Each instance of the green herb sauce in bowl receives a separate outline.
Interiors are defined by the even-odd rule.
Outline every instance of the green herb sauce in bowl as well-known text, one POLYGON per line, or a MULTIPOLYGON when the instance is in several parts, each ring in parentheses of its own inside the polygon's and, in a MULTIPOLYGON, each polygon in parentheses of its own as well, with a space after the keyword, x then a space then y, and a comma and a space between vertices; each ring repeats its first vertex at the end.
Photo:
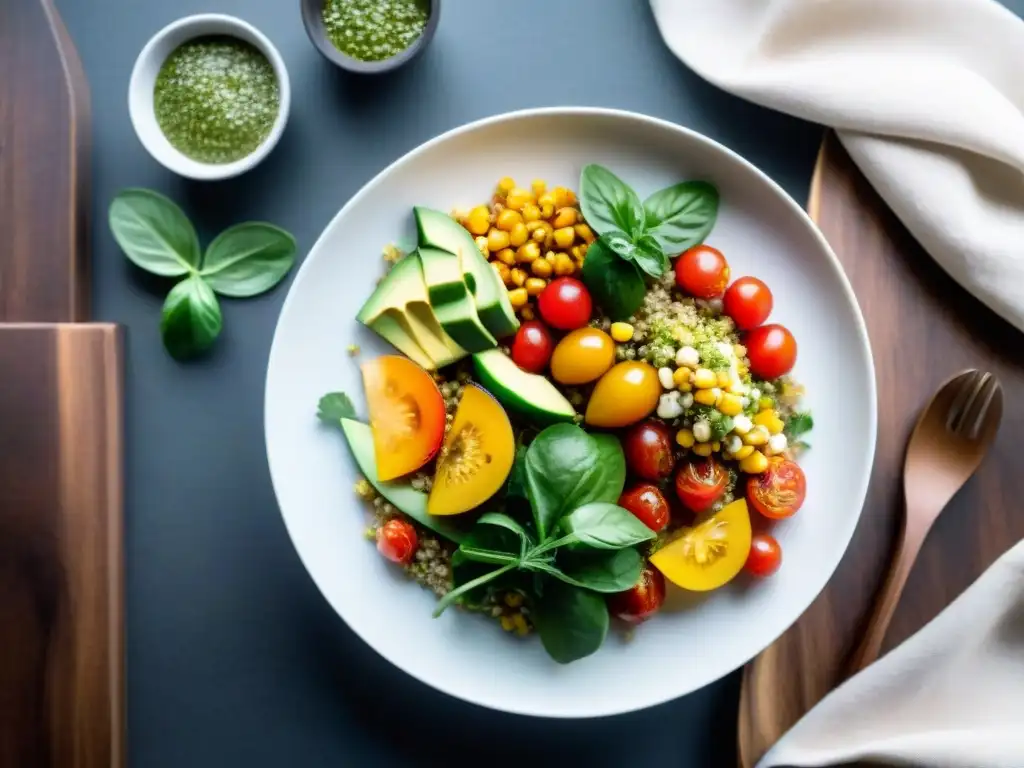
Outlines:
POLYGON ((171 145, 195 161, 217 164, 229 163, 247 157, 269 136, 280 109, 280 94, 278 81, 270 61, 254 45, 230 36, 209 36, 194 39, 179 45, 163 64, 157 76, 154 91, 154 109, 158 125, 171 145))
POLYGON ((361 61, 381 61, 399 54, 415 42, 426 29, 430 13, 429 4, 424 0, 324 0, 323 13, 324 29, 332 44, 344 54, 361 61))

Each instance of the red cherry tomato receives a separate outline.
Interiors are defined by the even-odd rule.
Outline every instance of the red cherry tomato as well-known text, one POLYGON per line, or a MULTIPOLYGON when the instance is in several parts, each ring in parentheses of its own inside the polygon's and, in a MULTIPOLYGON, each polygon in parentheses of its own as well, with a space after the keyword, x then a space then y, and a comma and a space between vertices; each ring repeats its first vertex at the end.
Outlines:
POLYGON ((792 334, 784 326, 777 324, 770 324, 755 328, 747 333, 743 340, 750 363, 750 371, 755 377, 767 380, 776 379, 788 373, 794 366, 797 354, 797 344, 792 334))
POLYGON ((569 277, 559 277, 552 281, 538 296, 538 308, 543 319, 552 327, 562 330, 573 330, 585 326, 590 320, 592 309, 592 301, 586 286, 579 280, 569 277))
POLYGON ((628 468, 634 474, 646 480, 657 481, 670 476, 675 466, 675 459, 671 432, 663 423, 655 421, 646 421, 632 427, 626 434, 622 442, 628 468))
POLYGON ((748 276, 739 278, 726 290, 723 301, 725 314, 732 318, 738 328, 742 330, 752 329, 762 324, 771 313, 773 302, 772 293, 766 284, 757 278, 748 276))
POLYGON ((724 466, 713 457, 698 457, 688 461, 681 466, 675 478, 676 493, 682 503, 692 511, 699 514, 710 508, 724 494, 728 481, 728 473, 724 466))
POLYGON ((652 484, 642 483, 628 489, 620 497, 617 504, 630 512, 653 531, 658 532, 664 529, 670 520, 670 507, 658 487, 652 484))
POLYGON ((800 466, 792 460, 777 456, 770 460, 766 471, 758 475, 752 475, 747 482, 747 498, 751 505, 763 516, 770 519, 781 519, 790 517, 800 509, 806 496, 806 478, 800 466))
POLYGON ((716 249, 705 245, 697 245, 681 254, 675 263, 675 278, 677 287, 696 298, 709 299, 722 295, 728 283, 730 269, 722 253, 716 249))
POLYGON ((646 620, 660 609, 665 599, 665 581, 662 573, 647 563, 643 569, 639 580, 631 589, 610 595, 608 599, 608 606, 611 613, 618 618, 632 624, 638 624, 646 620))
POLYGON ((526 321, 521 324, 514 338, 511 350, 512 360, 523 370, 533 373, 541 373, 547 366, 554 348, 554 344, 551 334, 545 325, 538 321, 526 321))
POLYGON ((766 577, 775 573, 781 565, 782 557, 781 547, 776 539, 770 535, 761 533, 753 536, 751 540, 751 547, 745 565, 746 571, 756 577, 766 577))
POLYGON ((412 561, 418 546, 418 538, 414 528, 409 522, 398 518, 393 518, 377 529, 376 538, 377 549, 387 559, 400 564, 407 565, 412 561))

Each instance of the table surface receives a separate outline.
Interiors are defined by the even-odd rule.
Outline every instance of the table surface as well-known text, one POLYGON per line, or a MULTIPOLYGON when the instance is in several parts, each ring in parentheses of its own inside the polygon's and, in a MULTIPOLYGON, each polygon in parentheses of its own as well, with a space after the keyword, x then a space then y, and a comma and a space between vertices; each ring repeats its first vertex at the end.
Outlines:
POLYGON ((177 364, 163 351, 158 329, 163 292, 125 261, 106 228, 106 207, 118 188, 141 185, 164 191, 185 206, 205 241, 231 222, 267 219, 295 232, 303 255, 333 215, 367 180, 404 153, 447 129, 488 115, 535 106, 584 105, 615 107, 651 114, 703 132, 744 155, 803 203, 822 133, 819 127, 759 108, 716 90, 689 71, 663 46, 646 2, 601 0, 447 0, 436 38, 420 60, 395 74, 375 79, 343 75, 322 59, 306 38, 297 1, 189 0, 56 0, 90 80, 94 118, 93 253, 95 318, 126 325, 126 491, 128 730, 129 764, 154 768, 241 766, 432 765, 449 763, 457 753, 535 766, 554 764, 556 748, 569 747, 576 761, 593 766, 734 766, 738 674, 671 703, 644 712, 596 721, 548 721, 490 712, 437 693, 391 666, 355 636, 328 606, 306 574, 287 536, 272 492, 263 445, 263 383, 273 330, 288 284, 256 300, 225 302, 225 330, 212 355, 199 363, 177 364), (127 113, 127 83, 136 54, 154 32, 177 17, 210 10, 238 15, 267 33, 285 57, 293 92, 290 122, 280 144, 261 166, 236 181, 189 183, 157 166, 136 140, 127 113))

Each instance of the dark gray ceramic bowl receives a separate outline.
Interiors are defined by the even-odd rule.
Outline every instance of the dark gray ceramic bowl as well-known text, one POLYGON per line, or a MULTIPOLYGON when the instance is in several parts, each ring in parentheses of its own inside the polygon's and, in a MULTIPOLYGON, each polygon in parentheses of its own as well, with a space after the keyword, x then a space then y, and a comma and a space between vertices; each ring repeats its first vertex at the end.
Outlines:
POLYGON ((429 12, 427 24, 422 34, 408 47, 396 55, 382 61, 362 61, 347 55, 336 48, 331 41, 326 32, 323 21, 323 9, 325 0, 300 0, 304 25, 309 38, 322 55, 338 67, 354 73, 365 74, 372 74, 388 72, 398 68, 415 58, 431 41, 439 24, 441 0, 426 0, 429 12))

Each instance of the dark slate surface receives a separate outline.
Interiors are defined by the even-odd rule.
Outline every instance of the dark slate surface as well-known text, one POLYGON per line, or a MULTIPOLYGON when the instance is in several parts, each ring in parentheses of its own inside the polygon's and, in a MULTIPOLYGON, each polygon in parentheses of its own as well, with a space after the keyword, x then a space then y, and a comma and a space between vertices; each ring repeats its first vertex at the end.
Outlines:
POLYGON ((758 108, 720 92, 691 74, 663 47, 646 3, 641 0, 447 0, 435 42, 415 64, 384 79, 356 79, 332 69, 307 42, 297 0, 261 2, 250 0, 57 0, 90 79, 94 112, 95 317, 127 325, 127 546, 128 724, 130 765, 150 768, 449 764, 453 759, 506 760, 533 767, 554 764, 557 750, 588 766, 734 766, 737 674, 687 697, 645 712, 597 721, 559 722, 501 715, 453 700, 405 676, 357 639, 322 599, 295 554, 276 507, 265 460, 262 418, 264 374, 273 328, 288 285, 256 300, 224 302, 225 331, 212 356, 196 364, 178 365, 163 352, 157 331, 164 287, 139 276, 119 253, 105 226, 105 209, 115 191, 127 185, 158 188, 184 204, 205 241, 223 227, 244 219, 269 219, 295 232, 303 255, 334 213, 373 175, 410 149, 453 126, 496 113, 533 106, 599 105, 645 112, 706 133, 749 158, 803 203, 821 128, 758 108), (177 17, 211 10, 239 15, 267 33, 287 60, 293 92, 292 118, 279 146, 260 168, 234 181, 202 184, 179 180, 150 159, 134 136, 126 109, 128 77, 135 57, 150 35, 177 17))

